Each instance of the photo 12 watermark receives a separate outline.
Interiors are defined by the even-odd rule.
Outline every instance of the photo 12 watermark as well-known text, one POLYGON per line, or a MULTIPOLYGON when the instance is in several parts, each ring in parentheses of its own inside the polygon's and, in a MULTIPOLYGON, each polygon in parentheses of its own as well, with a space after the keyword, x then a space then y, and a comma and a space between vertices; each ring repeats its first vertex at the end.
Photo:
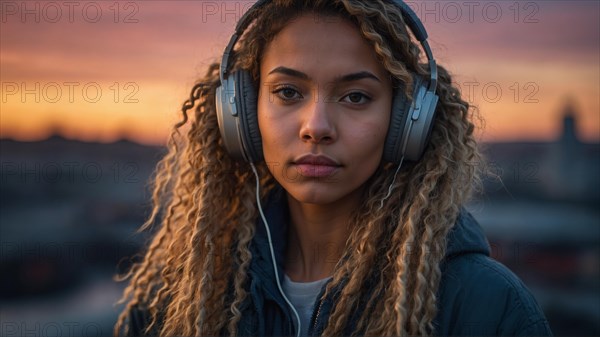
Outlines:
POLYGON ((21 263, 24 261, 36 262, 49 261, 60 261, 65 264, 81 263, 87 265, 93 265, 107 260, 116 261, 121 259, 138 250, 141 244, 136 241, 112 242, 109 247, 105 242, 97 242, 65 241, 59 242, 55 241, 41 242, 3 241, 0 244, 0 252, 5 260, 8 259, 21 263))
POLYGON ((241 17, 254 5, 255 1, 201 1, 201 7, 200 14, 201 22, 204 24, 215 21, 222 23, 231 22, 238 22, 241 17))
POLYGON ((108 97, 113 103, 140 103, 138 96, 140 89, 138 83, 130 81, 122 83, 116 82, 109 84, 101 84, 95 81, 83 82, 72 81, 60 82, 41 82, 37 81, 32 83, 8 81, 1 82, 1 103, 7 103, 10 101, 16 101, 22 103, 60 103, 73 103, 77 102, 96 103, 100 101, 103 97, 108 97))
POLYGON ((74 337, 78 336, 85 337, 106 336, 106 331, 103 331, 102 326, 96 322, 72 322, 68 321, 62 322, 41 322, 37 321, 33 322, 19 321, 6 321, 2 320, 0 331, 2 336, 6 337, 43 336, 53 336, 74 337))
POLYGON ((418 1, 406 1, 405 3, 416 13, 423 23, 469 23, 482 22, 496 24, 494 23, 506 22, 532 24, 540 22, 539 15, 540 11, 540 7, 537 2, 529 1, 418 1))
POLYGON ((462 98, 469 103, 474 103, 477 101, 482 100, 487 103, 497 103, 503 100, 509 100, 514 103, 539 103, 538 93, 540 92, 540 87, 538 83, 533 81, 521 82, 514 82, 506 84, 502 84, 496 81, 483 82, 475 81, 466 81, 453 83, 458 87, 462 94, 462 98))
POLYGON ((90 184, 111 182, 115 184, 138 184, 141 180, 138 174, 140 168, 138 163, 134 162, 122 162, 102 163, 94 161, 78 162, 80 161, 49 161, 45 162, 37 161, 33 162, 19 161, 2 161, 0 164, 0 183, 5 184, 11 182, 15 182, 21 184, 73 184, 86 183, 90 184))
POLYGON ((129 24, 139 23, 139 6, 137 2, 129 1, 25 1, 2 1, 0 4, 0 17, 1 23, 18 22, 23 24, 34 23, 59 23, 63 22, 74 23, 80 22, 85 23, 92 23, 107 22, 129 24))

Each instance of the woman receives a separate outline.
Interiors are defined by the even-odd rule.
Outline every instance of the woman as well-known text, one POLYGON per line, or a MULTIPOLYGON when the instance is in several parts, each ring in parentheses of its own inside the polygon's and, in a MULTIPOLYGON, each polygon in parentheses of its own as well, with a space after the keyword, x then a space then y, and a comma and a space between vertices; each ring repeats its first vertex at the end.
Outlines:
POLYGON ((220 64, 212 64, 183 107, 183 120, 175 126, 167 156, 160 162, 155 180, 154 209, 144 229, 158 222, 158 229, 143 259, 129 274, 131 280, 122 300, 128 302, 115 327, 115 333, 173 335, 297 335, 551 335, 547 321, 531 294, 515 275, 489 257, 489 246, 477 222, 462 208, 477 180, 477 168, 481 165, 469 109, 444 67, 436 67, 421 23, 405 4, 388 1, 300 1, 260 1, 242 18, 220 64), (428 64, 420 64, 421 49, 410 39, 409 28, 427 53, 428 64), (192 119, 187 113, 196 105, 192 119), (189 127, 184 136, 178 130, 189 127))

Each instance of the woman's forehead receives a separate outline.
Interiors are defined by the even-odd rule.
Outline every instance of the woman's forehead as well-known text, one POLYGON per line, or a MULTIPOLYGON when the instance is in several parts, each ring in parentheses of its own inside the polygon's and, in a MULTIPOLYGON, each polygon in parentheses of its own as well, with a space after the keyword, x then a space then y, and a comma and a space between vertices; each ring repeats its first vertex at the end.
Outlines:
POLYGON ((387 72, 381 64, 373 47, 362 35, 356 26, 351 22, 345 19, 337 17, 322 17, 309 14, 297 18, 284 27, 265 48, 261 64, 261 75, 266 75, 279 66, 298 70, 308 74, 318 75, 328 73, 345 73, 363 70, 370 71, 381 77, 386 77, 387 72))

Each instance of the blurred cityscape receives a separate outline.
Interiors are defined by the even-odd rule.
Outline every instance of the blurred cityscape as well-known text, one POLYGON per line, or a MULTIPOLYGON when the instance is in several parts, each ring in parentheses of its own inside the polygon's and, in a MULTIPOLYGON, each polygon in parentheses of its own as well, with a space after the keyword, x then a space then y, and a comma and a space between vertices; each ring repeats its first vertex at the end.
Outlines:
MULTIPOLYGON (((0 140, 1 185, 0 194, 0 312, 2 336, 42 335, 47 336, 109 336, 121 306, 113 306, 125 285, 112 281, 112 277, 128 265, 148 237, 134 233, 149 213, 150 196, 147 183, 157 162, 165 152, 165 148, 141 145, 125 140, 109 144, 79 142, 53 136, 46 140, 37 142, 20 142, 7 139, 0 140)), ((583 143, 577 138, 575 112, 567 105, 564 115, 562 136, 554 142, 486 143, 484 149, 488 162, 484 170, 484 190, 467 206, 485 229, 492 247, 493 256, 514 271, 532 291, 546 314, 555 335, 583 336, 600 335, 600 177, 600 143, 583 143)))

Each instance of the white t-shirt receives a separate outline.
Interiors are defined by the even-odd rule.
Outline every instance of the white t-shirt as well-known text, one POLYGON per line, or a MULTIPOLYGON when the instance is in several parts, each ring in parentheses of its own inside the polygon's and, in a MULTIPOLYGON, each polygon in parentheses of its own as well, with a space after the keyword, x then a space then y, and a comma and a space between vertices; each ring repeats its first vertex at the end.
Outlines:
MULTIPOLYGON (((322 287, 331 277, 311 282, 294 282, 284 273, 284 280, 282 286, 284 292, 298 313, 301 321, 301 329, 300 336, 307 336, 310 322, 313 311, 313 307, 322 287)), ((295 315, 292 319, 297 330, 297 322, 295 315)))

